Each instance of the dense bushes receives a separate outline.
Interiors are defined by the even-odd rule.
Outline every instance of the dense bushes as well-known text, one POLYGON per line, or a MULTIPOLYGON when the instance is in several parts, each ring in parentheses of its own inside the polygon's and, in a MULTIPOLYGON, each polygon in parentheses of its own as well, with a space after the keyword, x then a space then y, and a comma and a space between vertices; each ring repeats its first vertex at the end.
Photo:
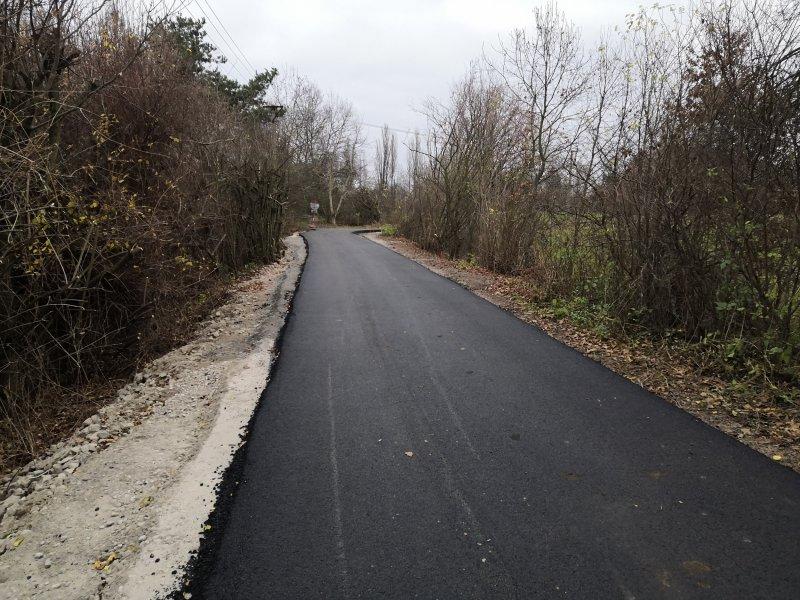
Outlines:
POLYGON ((32 452, 43 429, 36 422, 73 409, 65 400, 84 384, 129 372, 141 358, 170 347, 199 315, 220 280, 250 263, 275 260, 281 253, 282 216, 289 148, 284 134, 272 122, 280 111, 264 102, 264 92, 276 73, 269 71, 243 87, 208 69, 212 49, 202 42, 202 24, 188 20, 154 22, 151 15, 127 15, 102 6, 57 1, 15 0, 0 7, 0 110, 3 119, 0 134, 0 331, 3 335, 0 362, 0 462, 32 452))
POLYGON ((543 300, 559 304, 578 298, 620 322, 704 343, 737 373, 800 381, 800 76, 800 17, 795 3, 708 4, 690 15, 669 7, 630 16, 625 32, 587 53, 582 50, 578 33, 552 5, 536 11, 533 31, 516 31, 455 89, 449 103, 429 109, 430 137, 413 160, 412 188, 404 206, 402 232, 427 248, 476 261, 498 271, 526 274, 536 285, 543 300))

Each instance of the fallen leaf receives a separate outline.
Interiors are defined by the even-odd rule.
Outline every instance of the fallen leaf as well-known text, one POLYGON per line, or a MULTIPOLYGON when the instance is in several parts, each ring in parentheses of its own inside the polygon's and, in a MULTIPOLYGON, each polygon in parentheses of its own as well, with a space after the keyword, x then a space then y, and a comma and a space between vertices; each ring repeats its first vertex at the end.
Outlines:
POLYGON ((144 508, 151 504, 153 500, 153 496, 144 496, 139 502, 139 506, 140 508, 144 508))
POLYGON ((780 461, 783 459, 782 455, 778 454, 774 454, 771 458, 776 461, 780 461))
POLYGON ((13 540, 12 544, 13 548, 17 548, 18 547, 23 543, 24 539, 23 537, 18 537, 13 540))
POLYGON ((688 561, 683 561, 682 566, 687 573, 694 575, 699 575, 711 572, 713 567, 703 562, 695 560, 688 561))
POLYGON ((213 528, 212 527, 210 524, 207 524, 203 525, 202 531, 205 532, 209 531, 213 528))
POLYGON ((94 561, 92 565, 92 569, 99 571, 108 571, 109 566, 118 556, 115 552, 111 552, 106 559, 101 560, 99 559, 94 561))

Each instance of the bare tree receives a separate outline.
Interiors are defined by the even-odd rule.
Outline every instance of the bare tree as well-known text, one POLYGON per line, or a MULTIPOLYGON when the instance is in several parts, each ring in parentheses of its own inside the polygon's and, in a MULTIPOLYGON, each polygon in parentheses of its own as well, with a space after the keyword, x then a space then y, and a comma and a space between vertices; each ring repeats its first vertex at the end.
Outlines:
POLYGON ((359 174, 358 152, 362 142, 360 127, 355 117, 351 103, 331 95, 323 111, 324 119, 320 149, 322 159, 320 164, 326 181, 327 205, 325 213, 329 222, 335 225, 344 200, 352 193, 359 174))
POLYGON ((377 209, 376 213, 380 214, 393 205, 396 182, 397 152, 397 143, 396 136, 390 130, 388 125, 384 125, 381 134, 381 139, 376 142, 374 165, 376 179, 377 209))
POLYGON ((291 77, 278 92, 278 103, 287 106, 287 113, 279 125, 291 141, 295 160, 293 183, 299 196, 296 200, 303 211, 309 201, 317 200, 322 206, 322 212, 329 223, 336 224, 342 208, 354 192, 364 171, 360 156, 363 139, 359 123, 351 103, 331 94, 324 94, 316 84, 302 77, 291 77))
POLYGON ((486 61, 490 68, 505 83, 505 89, 522 107, 526 116, 525 129, 528 140, 527 151, 533 189, 537 191, 542 184, 552 179, 564 166, 580 134, 584 107, 581 101, 587 86, 588 74, 578 31, 557 8, 553 2, 534 10, 534 25, 532 30, 517 29, 497 48, 498 58, 488 57, 486 61))
POLYGON ((690 12, 674 6, 656 6, 627 15, 624 27, 605 37, 597 49, 585 55, 576 29, 552 3, 534 11, 533 28, 516 30, 483 58, 489 73, 474 68, 446 102, 430 102, 427 113, 430 132, 426 144, 412 144, 409 164, 410 189, 400 230, 426 247, 469 258, 496 269, 529 272, 542 297, 580 298, 598 302, 623 322, 632 320, 658 331, 680 331, 689 339, 719 340, 725 360, 797 380, 800 351, 800 226, 798 161, 800 97, 800 4, 777 0, 708 0, 690 12))

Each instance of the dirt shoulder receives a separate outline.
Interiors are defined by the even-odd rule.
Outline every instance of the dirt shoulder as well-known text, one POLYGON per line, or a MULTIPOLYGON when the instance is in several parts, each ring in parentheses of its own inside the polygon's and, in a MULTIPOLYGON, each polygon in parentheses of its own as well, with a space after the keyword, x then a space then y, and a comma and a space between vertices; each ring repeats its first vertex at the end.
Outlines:
POLYGON ((795 470, 800 472, 800 407, 789 404, 779 405, 773 396, 749 389, 702 368, 691 348, 638 336, 634 338, 602 337, 592 330, 552 316, 547 308, 536 303, 529 283, 520 277, 504 276, 423 250, 411 242, 400 237, 385 237, 378 233, 365 233, 366 237, 460 284, 494 304, 537 326, 553 337, 637 384, 689 412, 708 424, 736 438, 754 449, 795 470))
POLYGON ((114 401, 86 420, 82 428, 69 439, 51 447, 47 454, 0 482, 0 598, 156 598, 177 586, 190 555, 197 549, 207 519, 216 501, 215 488, 235 451, 241 445, 243 431, 257 405, 277 350, 276 345, 307 253, 302 238, 297 235, 286 238, 287 250, 281 262, 260 269, 257 274, 239 285, 230 301, 204 322, 194 340, 151 363, 120 391, 114 401))

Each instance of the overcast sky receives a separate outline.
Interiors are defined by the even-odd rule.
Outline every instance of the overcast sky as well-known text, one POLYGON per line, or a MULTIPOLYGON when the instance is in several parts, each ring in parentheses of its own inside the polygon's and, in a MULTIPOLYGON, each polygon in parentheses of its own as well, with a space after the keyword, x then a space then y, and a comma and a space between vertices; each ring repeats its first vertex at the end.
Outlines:
MULTIPOLYGON (((186 9, 197 18, 207 14, 209 38, 229 57, 230 65, 223 68, 239 79, 250 72, 216 21, 216 14, 252 66, 260 70, 274 65, 284 72, 289 68, 313 80, 324 90, 334 92, 352 102, 364 123, 380 125, 384 123, 399 129, 424 129, 426 120, 416 111, 427 97, 445 98, 451 85, 465 74, 471 60, 480 56, 484 48, 497 44, 498 36, 531 23, 533 9, 543 2, 516 0, 403 0, 391 2, 359 0, 278 0, 190 0, 186 9)), ((597 39, 602 30, 623 25, 625 15, 638 9, 642 2, 626 0, 568 0, 560 3, 560 7, 581 28, 584 39, 589 43, 597 39)), ((377 129, 364 127, 369 140, 374 140, 377 129)))

